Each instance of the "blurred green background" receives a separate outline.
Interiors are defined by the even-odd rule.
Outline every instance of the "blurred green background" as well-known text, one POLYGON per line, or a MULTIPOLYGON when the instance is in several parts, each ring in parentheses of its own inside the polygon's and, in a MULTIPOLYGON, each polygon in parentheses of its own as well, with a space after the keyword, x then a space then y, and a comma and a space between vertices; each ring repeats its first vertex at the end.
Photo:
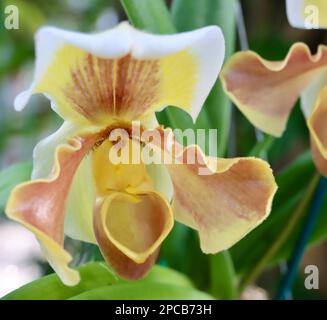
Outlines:
MULTIPOLYGON (((13 106, 14 97, 29 85, 33 73, 34 59, 34 33, 42 25, 51 25, 69 29, 87 32, 99 31, 112 27, 127 17, 119 0, 60 0, 56 1, 34 0, 7 1, 1 0, 0 19, 0 170, 18 162, 27 161, 12 169, 18 181, 27 179, 34 145, 41 139, 57 129, 61 122, 59 118, 50 108, 48 100, 41 96, 34 96, 25 110, 19 113, 14 111, 13 106), (19 30, 4 29, 5 7, 13 4, 19 8, 19 30)), ((276 173, 281 173, 278 180, 282 185, 283 191, 278 195, 272 216, 258 229, 231 250, 237 277, 241 277, 252 268, 256 261, 278 234, 278 229, 286 223, 296 204, 303 195, 314 170, 310 155, 306 151, 309 147, 308 131, 302 114, 298 105, 293 112, 285 135, 280 139, 274 141, 268 153, 268 158, 276 173), (300 171, 285 171, 285 167, 297 160, 302 166, 300 171)), ((284 0, 241 0, 250 48, 266 58, 274 60, 284 58, 289 48, 294 42, 301 41, 305 42, 315 51, 318 44, 327 43, 327 33, 323 31, 308 31, 295 29, 290 26, 287 20, 284 0)), ((0 239, 6 243, 0 245, 0 296, 21 285, 51 271, 40 255, 36 243, 21 227, 7 221, 4 215, 0 215, 0 239), (25 272, 26 278, 20 275, 25 272), (26 242, 32 243, 27 247, 26 242)), ((212 280, 212 263, 209 258, 200 252, 195 233, 177 224, 173 233, 166 242, 162 251, 160 263, 181 271, 188 275, 200 289, 207 290, 212 280)), ((327 218, 321 217, 311 242, 317 245, 308 251, 302 261, 302 267, 309 264, 318 265, 320 272, 320 290, 306 291, 303 284, 303 270, 299 274, 293 293, 293 298, 327 298, 327 246, 325 241, 327 230, 327 218)), ((256 135, 253 127, 236 108, 232 108, 232 122, 229 132, 228 146, 226 154, 230 156, 248 156, 256 142, 256 135)), ((259 277, 257 284, 265 290, 265 294, 271 297, 275 295, 286 260, 289 256, 296 239, 292 238, 284 248, 268 264, 265 272, 259 277)), ((99 257, 93 247, 73 241, 68 242, 69 249, 75 253, 77 264, 99 257)), ((188 13, 186 9, 184 18, 177 21, 178 32, 190 29, 187 25, 188 13)), ((9 192, 0 192, 0 210, 3 211, 3 204, 9 192)), ((2 178, 0 186, 14 184, 15 180, 2 178)), ((235 45, 236 50, 241 49, 236 36, 235 45)), ((185 119, 183 126, 188 126, 189 120, 182 114, 185 119)), ((171 1, 166 1, 169 7, 174 6, 171 1)), ((164 120, 164 114, 158 117, 164 120)), ((326 204, 322 210, 326 213, 326 204)), ((198 27, 202 26, 200 21, 198 27)))

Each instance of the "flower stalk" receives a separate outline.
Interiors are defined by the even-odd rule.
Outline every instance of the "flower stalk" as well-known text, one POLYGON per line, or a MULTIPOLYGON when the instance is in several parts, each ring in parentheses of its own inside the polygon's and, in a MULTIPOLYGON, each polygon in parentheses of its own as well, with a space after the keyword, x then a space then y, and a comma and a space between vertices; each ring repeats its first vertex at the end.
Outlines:
POLYGON ((243 278, 240 283, 240 292, 243 292, 249 285, 253 283, 262 272, 268 263, 278 252, 286 242, 295 229, 298 225, 299 221, 304 217, 309 207, 315 191, 317 187, 319 180, 319 175, 317 172, 312 178, 304 195, 301 201, 294 212, 292 216, 286 224, 283 230, 281 230, 280 235, 276 240, 261 258, 250 272, 246 274, 243 278))
POLYGON ((324 198, 327 193, 327 178, 321 178, 313 199, 313 202, 307 217, 304 222, 303 227, 294 251, 292 256, 288 264, 287 271, 285 275, 282 280, 280 288, 278 294, 276 298, 282 300, 290 298, 291 289, 298 271, 301 260, 304 254, 306 248, 321 212, 321 209, 323 205, 324 198))

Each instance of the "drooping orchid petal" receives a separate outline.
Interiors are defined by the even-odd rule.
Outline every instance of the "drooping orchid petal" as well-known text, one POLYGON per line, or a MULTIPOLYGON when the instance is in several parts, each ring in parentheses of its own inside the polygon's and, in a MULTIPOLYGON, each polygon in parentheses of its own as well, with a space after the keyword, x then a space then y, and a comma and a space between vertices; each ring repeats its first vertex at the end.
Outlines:
POLYGON ((273 62, 265 60, 253 52, 241 52, 234 55, 226 65, 221 75, 225 90, 237 106, 254 125, 263 131, 279 137, 285 129, 290 113, 298 98, 302 95, 303 110, 308 122, 308 125, 322 158, 327 159, 325 150, 327 137, 325 129, 326 125, 325 108, 318 98, 321 89, 327 82, 326 76, 327 60, 327 50, 325 46, 320 46, 317 53, 312 55, 306 45, 299 43, 292 47, 284 61, 273 62))
POLYGON ((314 78, 313 78, 305 89, 301 94, 301 108, 304 114, 306 119, 308 119, 313 111, 317 103, 317 100, 320 94, 320 93, 324 87, 327 87, 327 68, 325 68, 314 78))
POLYGON ((272 172, 267 163, 259 159, 251 158, 241 158, 237 159, 217 159, 217 171, 212 175, 199 176, 197 165, 175 165, 169 166, 174 185, 175 198, 173 204, 173 209, 176 215, 176 219, 198 230, 200 238, 201 250, 206 253, 216 253, 229 248, 241 239, 266 219, 271 210, 272 200, 277 189, 272 172))
MULTIPOLYGON (((93 179, 93 175, 91 167, 91 157, 85 157, 81 162, 75 173, 71 186, 66 204, 65 225, 65 234, 75 239, 87 242, 96 243, 92 223, 92 214, 95 201, 95 188, 93 179)), ((70 123, 64 122, 62 126, 55 132, 38 143, 34 149, 33 154, 33 164, 32 179, 46 179, 52 172, 55 160, 55 152, 59 146, 66 143, 68 139, 72 138, 78 134, 77 128, 70 123)))
POLYGON ((311 55, 309 48, 304 44, 301 43, 293 45, 284 61, 278 61, 274 62, 265 60, 255 53, 250 51, 237 53, 228 61, 221 74, 221 78, 226 92, 249 120, 257 127, 263 131, 276 136, 280 136, 285 129, 289 115, 297 100, 303 91, 310 83, 314 79, 324 72, 327 65, 327 48, 324 46, 320 46, 317 54, 311 55))
POLYGON ((321 92, 317 100, 316 106, 310 115, 308 121, 309 128, 313 138, 320 152, 325 159, 327 159, 327 86, 321 92))
POLYGON ((327 2, 324 0, 286 0, 287 11, 287 15, 290 23, 293 27, 300 28, 310 29, 315 28, 327 28, 327 2))
POLYGON ((327 176, 327 114, 327 86, 321 92, 319 96, 315 107, 313 111, 310 115, 308 119, 308 124, 311 135, 311 141, 313 152, 314 159, 318 169, 325 176, 327 176))
POLYGON ((131 194, 115 192, 111 193, 100 202, 94 216, 94 227, 97 240, 104 257, 119 275, 128 279, 137 279, 144 275, 154 263, 160 246, 162 242, 172 229, 174 219, 170 205, 161 195, 152 191, 139 194, 131 194))
POLYGON ((174 189, 173 210, 177 220, 195 229, 199 232, 201 248, 204 253, 215 253, 229 248, 262 222, 270 213, 272 201, 277 188, 272 171, 268 164, 264 160, 253 158, 242 158, 226 159, 210 157, 206 157, 198 146, 190 146, 185 148, 175 140, 170 129, 162 130, 158 140, 152 139, 159 136, 149 132, 148 136, 153 140, 147 142, 153 144, 156 151, 161 150, 166 154, 173 154, 172 162, 166 166, 170 174, 174 189))
POLYGON ((50 264, 53 268, 67 285, 73 285, 79 282, 79 276, 77 272, 69 268, 68 264, 71 260, 70 255, 63 249, 64 233, 64 222, 65 204, 71 183, 78 166, 86 154, 92 147, 96 137, 79 138, 71 139, 68 143, 61 145, 56 149, 54 166, 52 172, 48 178, 34 180, 17 186, 12 192, 7 203, 6 210, 8 217, 21 223, 29 229, 36 235, 47 258, 50 264))
POLYGON ((116 28, 96 35, 88 35, 60 30, 55 28, 45 27, 38 32, 36 39, 36 51, 37 57, 35 77, 31 88, 19 95, 15 103, 16 109, 21 110, 27 102, 30 95, 34 93, 43 93, 50 97, 54 108, 62 117, 78 126, 88 126, 88 130, 106 128, 118 120, 122 122, 136 120, 149 121, 149 117, 154 117, 154 112, 168 105, 173 105, 185 109, 195 120, 216 79, 224 58, 224 40, 219 27, 208 27, 182 34, 157 36, 144 33, 133 28, 125 22, 116 28))

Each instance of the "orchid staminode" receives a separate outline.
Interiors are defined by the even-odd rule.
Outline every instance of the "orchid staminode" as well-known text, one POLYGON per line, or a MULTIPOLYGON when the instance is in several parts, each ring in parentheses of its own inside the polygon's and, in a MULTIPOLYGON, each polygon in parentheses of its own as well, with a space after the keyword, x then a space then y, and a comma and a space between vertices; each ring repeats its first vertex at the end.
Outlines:
POLYGON ((204 156, 197 146, 183 147, 175 141, 169 128, 163 129, 156 121, 155 112, 169 105, 180 107, 196 119, 203 104, 218 76, 224 57, 224 39, 219 27, 207 27, 190 32, 173 35, 152 35, 135 29, 125 22, 113 29, 102 33, 88 35, 44 26, 36 35, 36 66, 34 79, 30 88, 19 95, 15 102, 16 110, 22 110, 33 93, 44 93, 51 101, 52 109, 65 120, 58 131, 43 140, 35 146, 32 180, 14 188, 7 203, 6 212, 10 218, 21 223, 36 235, 48 261, 66 285, 76 285, 79 281, 79 273, 68 265, 73 258, 64 248, 64 235, 98 245, 105 259, 119 276, 129 279, 138 279, 146 274, 158 257, 160 245, 171 230, 175 219, 198 231, 202 250, 206 253, 214 253, 229 248, 259 224, 269 215, 276 185, 270 166, 264 160, 253 158, 222 159, 204 156), (132 152, 133 148, 143 148, 146 143, 153 145, 160 155, 170 152, 167 144, 159 141, 168 133, 170 146, 176 146, 178 163, 152 165, 143 162, 116 164, 107 156, 119 141, 107 139, 115 129, 124 129, 128 134, 122 146, 132 152), (200 161, 191 163, 184 161, 184 154, 193 149, 202 164, 215 164, 216 169, 207 175, 198 175, 200 161), (138 121, 140 130, 150 136, 154 131, 159 133, 157 140, 147 140, 133 135, 131 128, 133 121, 138 121))

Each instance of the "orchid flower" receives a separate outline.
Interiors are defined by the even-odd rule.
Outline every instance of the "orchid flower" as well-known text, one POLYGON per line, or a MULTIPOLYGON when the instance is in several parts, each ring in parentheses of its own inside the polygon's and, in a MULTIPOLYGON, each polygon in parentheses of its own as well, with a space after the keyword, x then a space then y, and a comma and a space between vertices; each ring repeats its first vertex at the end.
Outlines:
POLYGON ((272 171, 264 160, 253 158, 220 159, 204 156, 197 146, 184 147, 171 138, 168 143, 178 146, 179 163, 161 164, 132 163, 116 164, 107 155, 117 145, 106 138, 117 128, 125 129, 129 134, 123 148, 143 147, 146 142, 134 137, 130 128, 133 120, 140 121, 140 130, 145 133, 160 132, 159 139, 150 142, 163 154, 169 152, 168 144, 160 146, 160 139, 172 130, 159 127, 154 113, 168 105, 180 107, 190 114, 195 120, 206 98, 217 78, 224 58, 224 39, 219 27, 207 27, 190 32, 176 35, 154 35, 138 31, 125 22, 113 29, 102 33, 89 35, 45 27, 39 30, 36 37, 36 70, 31 87, 16 98, 15 109, 22 110, 33 93, 44 93, 51 101, 52 109, 65 120, 59 130, 35 146, 32 180, 14 187, 7 204, 6 213, 10 218, 19 222, 35 234, 49 263, 66 285, 76 285, 79 280, 79 273, 68 265, 73 258, 64 248, 64 235, 98 245, 104 258, 117 274, 126 279, 137 279, 145 275, 157 259, 160 245, 171 230, 175 219, 198 231, 202 250, 206 253, 215 253, 230 247, 263 221, 269 214, 276 186, 272 171), (195 162, 190 164, 184 161, 184 154, 193 149, 201 159, 203 163, 215 163, 216 170, 206 175, 198 175, 199 163, 195 162))
MULTIPOLYGON (((236 53, 227 63, 221 73, 221 77, 225 91, 253 125, 271 135, 278 137, 282 135, 286 127, 289 116, 297 100, 301 96, 301 105, 307 124, 310 133, 312 154, 317 168, 323 176, 327 176, 327 64, 327 47, 323 45, 319 46, 317 54, 311 54, 310 49, 304 43, 297 43, 292 46, 286 58, 282 61, 268 61, 262 58, 254 52, 250 51, 236 53)), ((327 16, 327 1, 311 0, 288 0, 287 5, 290 22, 297 27, 305 28, 305 5, 316 5, 320 16, 321 27, 327 26, 327 20, 322 18, 327 16)))

